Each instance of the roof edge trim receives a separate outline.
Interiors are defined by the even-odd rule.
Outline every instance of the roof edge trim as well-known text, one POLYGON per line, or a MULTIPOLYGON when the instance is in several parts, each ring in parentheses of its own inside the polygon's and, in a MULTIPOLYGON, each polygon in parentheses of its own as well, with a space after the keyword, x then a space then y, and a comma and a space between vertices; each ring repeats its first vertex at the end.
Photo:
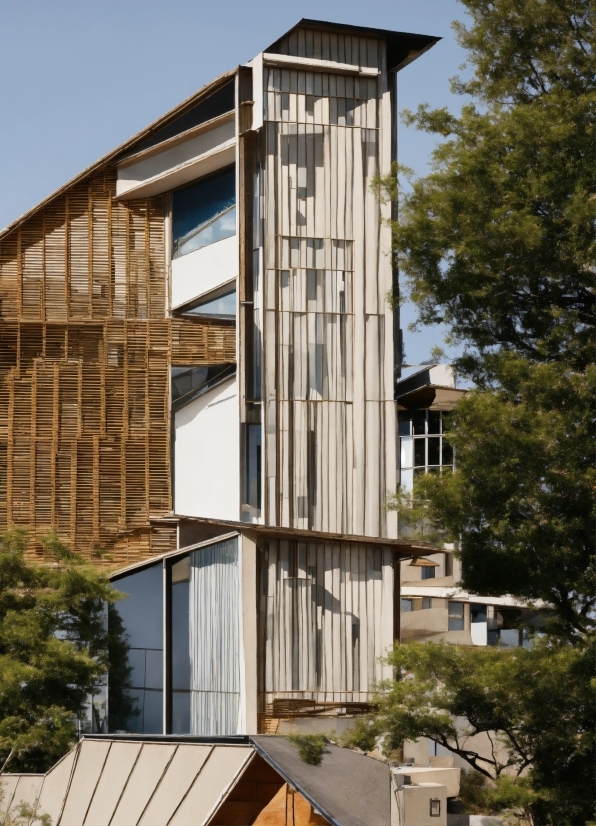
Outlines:
POLYGON ((237 68, 223 73, 197 91, 132 137, 112 150, 59 187, 0 231, 0 241, 7 235, 70 188, 111 162, 124 152, 131 148, 135 143, 148 137, 171 120, 180 115, 208 96, 227 81, 231 80, 237 74, 237 68))

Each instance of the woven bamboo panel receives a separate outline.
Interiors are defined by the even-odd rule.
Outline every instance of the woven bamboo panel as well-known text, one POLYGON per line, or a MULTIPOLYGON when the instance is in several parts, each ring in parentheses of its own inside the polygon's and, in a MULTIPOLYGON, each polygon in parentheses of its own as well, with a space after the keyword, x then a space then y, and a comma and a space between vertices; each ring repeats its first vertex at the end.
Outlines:
POLYGON ((39 538, 52 529, 71 547, 99 564, 125 564, 176 548, 175 527, 149 522, 171 510, 169 389, 170 365, 235 362, 235 331, 231 328, 166 318, 166 271, 163 198, 121 203, 115 201, 115 169, 109 168, 63 193, 0 242, 0 530, 13 525, 29 529, 31 555, 43 556, 39 538))

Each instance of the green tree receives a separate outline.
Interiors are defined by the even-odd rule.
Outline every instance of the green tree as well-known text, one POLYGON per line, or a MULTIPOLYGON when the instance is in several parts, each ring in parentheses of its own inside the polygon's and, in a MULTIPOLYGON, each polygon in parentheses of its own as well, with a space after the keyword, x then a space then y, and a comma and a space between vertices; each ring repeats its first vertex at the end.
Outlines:
POLYGON ((375 698, 379 711, 358 721, 346 737, 347 744, 370 751, 381 736, 385 753, 392 754, 404 741, 427 737, 461 757, 470 767, 492 781, 478 798, 490 810, 513 808, 530 813, 533 823, 575 826, 586 821, 593 813, 594 743, 594 706, 596 698, 593 639, 574 645, 549 639, 537 641, 533 648, 510 651, 492 647, 480 648, 432 643, 410 643, 396 646, 388 660, 397 669, 398 679, 381 687, 375 698))
MULTIPOLYGON (((596 65, 594 51, 596 9, 590 0, 460 0, 473 20, 470 28, 455 23, 459 43, 468 50, 471 79, 453 81, 453 90, 472 97, 458 116, 422 105, 416 114, 406 113, 408 122, 443 139, 434 153, 431 174, 413 182, 411 191, 400 193, 400 220, 394 226, 394 242, 401 272, 405 275, 423 323, 446 322, 452 341, 465 349, 456 366, 483 387, 494 378, 496 353, 512 351, 533 361, 562 362, 580 371, 595 360, 594 328, 596 239, 594 229, 596 214, 596 65)), ((395 181, 385 182, 393 195, 395 181)))
POLYGON ((88 697, 104 679, 110 663, 110 639, 105 620, 105 608, 120 598, 105 576, 66 549, 53 535, 46 538, 45 545, 54 558, 53 564, 33 564, 25 558, 26 535, 23 531, 13 530, 0 534, 0 770, 39 772, 46 770, 75 743, 77 731, 77 718, 82 718, 88 697))
POLYGON ((391 655, 399 678, 379 696, 380 713, 356 729, 363 745, 384 733, 388 750, 410 738, 426 736, 455 750, 480 772, 491 776, 483 802, 524 812, 533 824, 574 826, 594 817, 594 630, 596 601, 594 427, 596 268, 596 63, 594 51, 596 8, 592 0, 461 0, 472 24, 455 23, 458 41, 468 52, 468 74, 453 81, 453 91, 467 96, 459 115, 422 106, 405 120, 439 137, 430 174, 399 191, 394 174, 379 182, 382 194, 399 199, 399 220, 393 224, 394 254, 422 324, 444 323, 462 355, 453 364, 477 386, 455 409, 447 432, 457 454, 454 474, 418 478, 410 502, 401 490, 387 504, 400 510, 400 524, 429 538, 457 540, 462 562, 462 586, 475 593, 512 595, 545 603, 552 617, 534 651, 506 651, 407 645, 391 655), (491 765, 458 739, 460 719, 468 719, 471 729, 497 739, 503 748, 491 765), (507 773, 521 771, 524 777, 514 780, 507 773))
MULTIPOLYGON (((420 323, 446 322, 451 340, 463 349, 454 366, 478 387, 456 410, 449 435, 456 447, 457 469, 453 475, 420 480, 414 500, 425 505, 425 523, 459 538, 465 588, 486 594, 508 593, 549 603, 569 633, 583 633, 593 627, 596 586, 594 475, 594 433, 596 264, 596 62, 594 51, 596 8, 591 0, 460 0, 472 19, 470 27, 455 23, 458 40, 469 51, 469 79, 453 81, 453 90, 469 97, 459 116, 422 106, 406 119, 443 139, 434 152, 432 172, 399 194, 399 221, 393 225, 395 255, 420 313, 420 323)), ((406 512, 398 497, 388 504, 401 509, 402 525, 420 514, 406 512)), ((383 182, 387 195, 397 196, 394 176, 383 182)))

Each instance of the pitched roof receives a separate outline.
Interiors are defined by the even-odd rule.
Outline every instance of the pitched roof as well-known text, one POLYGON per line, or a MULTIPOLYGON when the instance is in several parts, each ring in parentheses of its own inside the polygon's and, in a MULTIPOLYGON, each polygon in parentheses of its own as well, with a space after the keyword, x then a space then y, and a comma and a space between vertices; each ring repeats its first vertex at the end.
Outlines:
POLYGON ((387 67, 389 71, 399 71, 437 43, 442 38, 433 36, 369 27, 351 25, 303 18, 270 46, 263 51, 270 52, 276 52, 281 42, 298 28, 302 28, 349 34, 356 36, 379 38, 387 41, 387 67))
POLYGON ((0 240, 39 210, 61 195, 70 188, 118 158, 138 143, 147 139, 179 117, 183 115, 201 101, 216 91, 228 81, 236 75, 236 68, 220 75, 163 115, 148 126, 86 168, 12 222, 5 228, 0 230, 0 240))
POLYGON ((264 759, 317 810, 335 826, 386 826, 390 821, 390 772, 387 764, 346 749, 329 745, 320 765, 314 766, 302 761, 297 750, 285 737, 267 735, 251 736, 251 741, 264 759))

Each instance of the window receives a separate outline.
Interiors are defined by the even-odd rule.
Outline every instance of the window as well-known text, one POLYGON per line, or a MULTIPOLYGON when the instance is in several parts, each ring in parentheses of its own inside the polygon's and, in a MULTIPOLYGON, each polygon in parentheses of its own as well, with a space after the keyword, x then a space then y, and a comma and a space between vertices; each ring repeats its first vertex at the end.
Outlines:
POLYGON ((123 659, 118 668, 113 665, 109 678, 109 731, 124 731, 137 734, 161 734, 163 730, 163 566, 158 564, 118 578, 113 584, 115 588, 128 596, 109 609, 108 618, 110 633, 121 635, 123 659))
POLYGON ((438 472, 453 468, 453 448, 448 442, 444 433, 448 413, 431 410, 399 411, 398 431, 400 442, 400 483, 407 491, 412 489, 414 476, 421 473, 438 472))
POLYGON ((257 516, 260 512, 262 505, 262 477, 261 452, 262 429, 260 424, 247 424, 245 432, 245 479, 244 504, 249 507, 252 514, 257 516))
POLYGON ((410 612, 414 610, 414 604, 412 599, 400 598, 400 612, 410 612))
POLYGON ((160 143, 234 109, 235 105, 235 83, 233 79, 208 97, 200 102, 149 137, 136 144, 132 151, 138 152, 156 145, 160 143))
POLYGON ((435 566, 423 566, 421 569, 421 580, 435 579, 435 566))
POLYGON ((240 700, 240 674, 239 655, 240 635, 239 616, 237 608, 239 596, 239 571, 237 537, 201 547, 171 564, 171 672, 171 730, 172 734, 216 735, 237 734, 240 700))
POLYGON ((465 625, 464 616, 464 603, 449 601, 448 606, 448 631, 459 631, 464 630, 465 625))
POLYGON ((423 597, 422 600, 422 609, 431 609, 432 607, 432 598, 428 597, 423 597))
POLYGON ((196 303, 181 312, 183 315, 197 317, 206 316, 219 319, 234 320, 236 315, 236 290, 233 289, 220 295, 196 303))
POLYGON ((235 168, 231 167, 174 192, 172 210, 173 258, 180 257, 236 234, 235 185, 235 168))
POLYGON ((430 799, 430 817, 441 817, 441 803, 440 799, 430 799))
POLYGON ((227 379, 235 374, 236 368, 235 364, 221 364, 213 366, 171 367, 171 381, 172 403, 174 408, 178 409, 211 389, 217 384, 227 379))
POLYGON ((485 605, 479 604, 471 604, 470 609, 470 621, 473 623, 482 623, 487 622, 487 610, 485 605))

